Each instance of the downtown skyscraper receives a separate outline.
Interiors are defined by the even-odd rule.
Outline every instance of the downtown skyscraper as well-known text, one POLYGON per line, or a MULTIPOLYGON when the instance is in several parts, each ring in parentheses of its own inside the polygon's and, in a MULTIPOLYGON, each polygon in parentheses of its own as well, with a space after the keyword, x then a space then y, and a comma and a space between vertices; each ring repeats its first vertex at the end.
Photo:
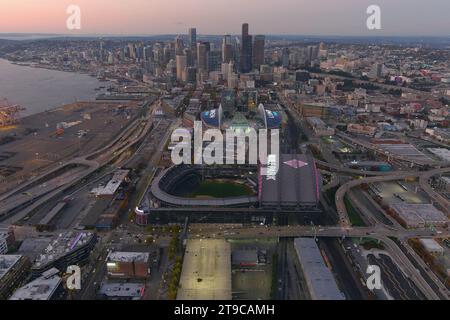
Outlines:
POLYGON ((188 47, 189 51, 188 58, 188 65, 190 66, 194 66, 197 60, 197 33, 196 28, 189 28, 188 33, 188 47))
POLYGON ((225 63, 229 63, 233 58, 233 48, 231 39, 231 35, 225 35, 222 40, 222 62, 225 63))
POLYGON ((243 73, 247 73, 251 71, 252 69, 252 52, 253 50, 252 37, 249 33, 249 27, 248 23, 244 23, 242 26, 242 32, 241 49, 240 62, 241 72, 243 73))
POLYGON ((191 49, 195 49, 197 45, 197 35, 196 28, 189 28, 189 42, 188 44, 191 49))
POLYGON ((209 63, 210 43, 208 42, 199 42, 197 45, 197 53, 198 71, 200 72, 204 72, 208 73, 209 71, 209 63))
POLYGON ((257 69, 261 68, 259 67, 264 64, 265 52, 265 36, 263 35, 256 35, 254 39, 253 48, 253 68, 257 69))

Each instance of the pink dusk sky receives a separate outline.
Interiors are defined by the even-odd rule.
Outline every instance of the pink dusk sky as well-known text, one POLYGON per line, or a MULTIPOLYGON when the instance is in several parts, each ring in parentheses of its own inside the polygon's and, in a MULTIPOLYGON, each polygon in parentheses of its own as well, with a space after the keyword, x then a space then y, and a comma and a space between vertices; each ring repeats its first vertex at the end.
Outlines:
POLYGON ((75 34, 113 34, 142 35, 186 33, 189 27, 196 27, 199 34, 212 34, 239 33, 241 23, 246 22, 250 23, 250 33, 273 34, 336 35, 425 35, 450 36, 450 0, 273 0, 0 0, 0 33, 71 33, 66 28, 67 17, 66 10, 71 3, 81 7, 82 19, 82 29, 75 34), (368 31, 366 27, 366 8, 372 4, 378 4, 382 10, 382 31, 368 31))

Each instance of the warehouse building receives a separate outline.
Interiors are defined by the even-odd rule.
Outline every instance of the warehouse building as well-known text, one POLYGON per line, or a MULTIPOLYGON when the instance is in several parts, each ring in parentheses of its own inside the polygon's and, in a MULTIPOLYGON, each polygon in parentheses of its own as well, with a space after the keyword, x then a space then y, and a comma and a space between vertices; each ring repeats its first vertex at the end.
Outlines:
POLYGON ((108 300, 141 300, 145 293, 145 284, 139 283, 117 283, 107 282, 102 284, 99 291, 97 295, 99 299, 108 300))
POLYGON ((113 278, 124 278, 129 279, 133 278, 144 279, 150 277, 150 265, 149 267, 150 254, 143 252, 110 252, 107 258, 107 267, 108 277, 113 278))
POLYGON ((104 186, 101 186, 92 190, 91 193, 95 195, 97 197, 110 197, 114 196, 119 188, 122 184, 127 179, 129 172, 129 170, 117 170, 114 174, 110 181, 104 186))
POLYGON ((62 279, 59 275, 59 269, 53 268, 41 274, 42 276, 34 280, 22 287, 16 290, 9 300, 59 300, 64 298, 66 292, 64 288, 62 279))
POLYGON ((356 134, 365 135, 372 137, 374 136, 377 130, 377 128, 372 126, 357 124, 348 124, 347 129, 348 132, 356 134))
POLYGON ((316 242, 313 238, 298 238, 294 240, 294 245, 308 288, 310 295, 313 300, 345 300, 345 297, 339 289, 335 280, 331 272, 327 267, 321 254, 318 246, 316 242))
POLYGON ((35 261, 38 256, 49 246, 52 240, 51 238, 43 237, 32 237, 24 239, 22 242, 19 248, 17 253, 25 256, 29 258, 31 262, 32 261, 35 261))
POLYGON ((318 137, 327 136, 331 136, 335 134, 335 130, 332 128, 327 126, 325 122, 321 119, 317 117, 307 117, 306 120, 307 124, 310 126, 313 131, 315 136, 318 137))
POLYGON ((422 228, 430 226, 443 227, 447 227, 448 223, 448 218, 439 210, 431 204, 422 204, 400 203, 391 204, 389 212, 404 226, 410 228, 422 228))
POLYGON ((444 248, 438 243, 433 239, 428 239, 424 238, 419 240, 422 245, 427 252, 434 255, 443 255, 444 253, 444 248))
POLYGON ((408 143, 398 143, 394 141, 384 140, 386 141, 380 140, 372 141, 382 149, 390 154, 397 156, 405 157, 417 161, 430 161, 431 159, 413 145, 408 143))
POLYGON ((37 258, 31 269, 33 278, 36 278, 40 276, 46 271, 53 268, 57 268, 61 272, 65 271, 69 265, 78 265, 86 262, 97 241, 97 237, 94 233, 69 231, 69 232, 59 234, 58 236, 54 238, 46 248, 37 258))

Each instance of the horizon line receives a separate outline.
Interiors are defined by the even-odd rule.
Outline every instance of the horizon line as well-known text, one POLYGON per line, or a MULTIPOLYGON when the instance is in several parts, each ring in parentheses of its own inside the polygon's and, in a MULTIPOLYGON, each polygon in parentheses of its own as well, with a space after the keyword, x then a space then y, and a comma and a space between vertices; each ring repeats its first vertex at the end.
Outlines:
MULTIPOLYGON (((147 34, 120 34, 86 33, 81 34, 69 33, 31 32, 0 32, 0 36, 11 35, 24 36, 28 35, 45 36, 81 37, 145 37, 166 36, 189 35, 186 33, 169 33, 147 34)), ((277 33, 269 34, 255 33, 255 35, 276 36, 290 36, 313 37, 352 37, 375 38, 385 37, 398 38, 400 37, 405 38, 450 38, 450 35, 398 35, 394 34, 388 35, 370 35, 366 34, 352 35, 347 34, 343 35, 323 34, 307 34, 285 33, 277 33)), ((225 36, 223 35, 239 36, 240 34, 227 33, 221 34, 206 34, 198 33, 197 36, 225 36)))

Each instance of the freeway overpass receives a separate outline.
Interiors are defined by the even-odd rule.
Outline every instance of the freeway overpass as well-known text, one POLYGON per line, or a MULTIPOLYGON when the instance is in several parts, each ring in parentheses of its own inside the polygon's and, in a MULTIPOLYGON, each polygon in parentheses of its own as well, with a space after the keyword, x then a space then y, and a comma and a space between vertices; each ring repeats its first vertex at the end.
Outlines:
MULTIPOLYGON (((313 237, 322 238, 320 237, 346 238, 350 237, 355 238, 369 237, 383 242, 387 251, 393 260, 402 269, 406 276, 414 282, 429 300, 439 300, 441 296, 445 299, 450 299, 450 295, 449 291, 441 281, 431 272, 427 272, 432 281, 438 289, 438 295, 418 271, 415 266, 391 238, 395 237, 401 242, 410 238, 446 238, 450 235, 446 230, 440 234, 436 234, 427 229, 413 230, 398 229, 381 225, 375 225, 377 226, 367 227, 348 228, 337 226, 313 227, 315 226, 257 226, 245 228, 234 228, 219 234, 220 231, 215 232, 210 230, 206 234, 215 238, 238 239, 279 238, 313 237)), ((427 270, 428 268, 419 257, 416 256, 412 248, 406 245, 406 250, 423 270, 427 270)), ((195 237, 205 237, 199 234, 195 237)), ((194 231, 189 237, 193 237, 194 231)))
POLYGON ((392 172, 370 171, 366 171, 347 168, 343 166, 329 163, 322 161, 316 159, 315 161, 318 167, 324 167, 332 170, 333 171, 344 173, 354 174, 360 176, 384 176, 392 174, 392 172))
POLYGON ((337 133, 335 134, 345 142, 358 145, 373 151, 377 154, 379 154, 383 156, 387 156, 394 159, 415 165, 420 166, 428 166, 438 168, 446 166, 450 166, 450 163, 445 161, 425 160, 412 159, 406 156, 397 155, 392 153, 387 154, 385 150, 382 149, 371 143, 362 141, 358 139, 353 138, 343 133, 337 133))
POLYGON ((448 208, 450 207, 449 202, 434 191, 428 183, 430 177, 448 172, 450 172, 450 167, 440 169, 436 169, 424 172, 393 172, 387 176, 370 177, 356 180, 352 180, 340 187, 335 194, 335 198, 337 211, 341 225, 345 227, 351 226, 351 224, 344 201, 345 194, 351 189, 362 184, 367 184, 377 182, 400 180, 412 177, 419 177, 420 186, 428 195, 432 199, 436 201, 448 212, 448 208))
MULTIPOLYGON (((447 231, 437 234, 428 229, 408 230, 380 225, 368 227, 353 227, 329 226, 263 226, 241 227, 230 229, 219 236, 220 230, 215 233, 212 231, 208 231, 208 235, 214 234, 217 237, 221 237, 229 239, 234 239, 282 237, 353 237, 357 238, 362 237, 369 237, 373 238, 382 237, 394 237, 403 239, 419 237, 424 238, 445 238, 449 236, 447 231)), ((190 238, 196 233, 192 232, 190 238)))
POLYGON ((35 211, 38 207, 59 196, 84 179, 88 178, 92 174, 112 161, 125 151, 139 143, 148 133, 152 127, 151 115, 146 117, 135 119, 124 129, 120 133, 115 139, 102 148, 90 154, 72 160, 64 164, 60 165, 11 191, 0 196, 1 209, 0 210, 0 220, 9 223, 15 223, 22 219, 27 215, 35 211), (51 177, 62 170, 72 166, 79 166, 81 169, 69 175, 60 174, 58 177, 51 177))

